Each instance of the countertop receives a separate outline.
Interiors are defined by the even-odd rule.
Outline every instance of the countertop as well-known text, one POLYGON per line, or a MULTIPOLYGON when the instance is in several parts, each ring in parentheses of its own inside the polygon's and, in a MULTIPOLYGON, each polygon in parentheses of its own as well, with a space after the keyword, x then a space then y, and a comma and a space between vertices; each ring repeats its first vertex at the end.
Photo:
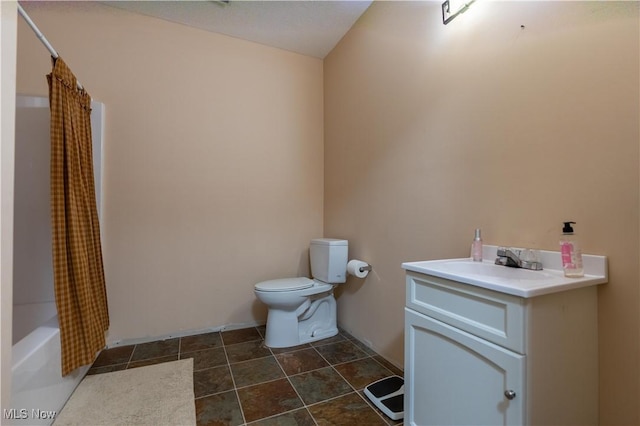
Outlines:
POLYGON ((409 262, 402 263, 402 268, 408 271, 434 276, 472 285, 491 290, 526 298, 606 283, 608 282, 607 260, 605 256, 591 255, 583 255, 584 270, 585 274, 580 278, 569 278, 565 277, 561 267, 560 252, 538 250, 544 270, 537 271, 508 267, 494 264, 496 256, 497 246, 483 246, 483 262, 475 262, 468 258, 446 259, 409 262))

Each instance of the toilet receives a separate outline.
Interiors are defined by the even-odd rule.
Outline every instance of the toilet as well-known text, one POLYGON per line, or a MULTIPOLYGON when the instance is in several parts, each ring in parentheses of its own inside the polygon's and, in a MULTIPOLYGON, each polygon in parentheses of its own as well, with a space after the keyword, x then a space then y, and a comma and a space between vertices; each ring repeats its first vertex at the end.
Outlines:
POLYGON ((302 277, 277 279, 261 282, 255 285, 254 291, 258 299, 268 306, 268 315, 266 327, 265 345, 274 348, 291 347, 334 336, 338 333, 336 301, 333 294, 334 285, 346 282, 348 254, 348 240, 323 238, 311 240, 310 247, 311 272, 313 279, 302 277))

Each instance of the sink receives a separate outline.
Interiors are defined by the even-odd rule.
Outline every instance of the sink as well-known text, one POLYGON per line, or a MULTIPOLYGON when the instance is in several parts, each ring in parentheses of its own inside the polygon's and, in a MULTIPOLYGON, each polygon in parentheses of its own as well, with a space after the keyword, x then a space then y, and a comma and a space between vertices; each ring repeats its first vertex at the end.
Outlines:
POLYGON ((543 270, 537 271, 526 269, 509 267, 497 265, 495 263, 486 261, 480 262, 476 262, 469 259, 450 259, 452 260, 434 261, 428 265, 433 270, 438 270, 444 273, 456 276, 463 276, 476 277, 480 279, 487 277, 492 277, 511 280, 541 280, 552 279, 556 275, 543 270))
POLYGON ((402 268, 408 271, 415 272, 451 280, 521 297, 531 297, 593 285, 607 283, 606 256, 583 255, 583 260, 585 267, 585 276, 580 278, 566 278, 559 266, 560 252, 541 251, 542 261, 546 268, 539 271, 508 267, 494 264, 496 246, 485 247, 484 259, 493 259, 480 262, 475 262, 468 258, 434 260, 402 263, 402 268), (548 265, 557 269, 547 268, 548 265))

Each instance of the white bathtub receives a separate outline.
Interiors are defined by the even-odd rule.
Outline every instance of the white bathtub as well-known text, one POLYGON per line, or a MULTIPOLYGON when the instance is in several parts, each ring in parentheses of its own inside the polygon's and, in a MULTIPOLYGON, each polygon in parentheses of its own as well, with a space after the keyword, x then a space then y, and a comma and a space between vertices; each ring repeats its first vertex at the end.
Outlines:
MULTIPOLYGON (((25 425, 51 425, 54 419, 51 413, 59 413, 66 402, 88 370, 89 366, 81 367, 63 378, 61 374, 61 355, 60 332, 54 303, 52 302, 54 314, 14 344, 12 350, 12 403, 10 412, 4 411, 2 424, 25 425)), ((34 317, 46 317, 51 310, 51 306, 33 306, 42 304, 14 305, 14 312, 13 323, 26 324, 33 321, 34 317)), ((27 328, 19 326, 23 331, 27 328)))

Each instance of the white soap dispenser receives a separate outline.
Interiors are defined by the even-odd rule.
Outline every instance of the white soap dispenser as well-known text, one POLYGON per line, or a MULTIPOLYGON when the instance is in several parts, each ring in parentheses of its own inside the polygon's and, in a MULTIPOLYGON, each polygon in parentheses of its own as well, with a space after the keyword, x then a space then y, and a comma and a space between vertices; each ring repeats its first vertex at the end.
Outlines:
POLYGON ((572 225, 576 222, 564 222, 563 233, 560 243, 562 264, 565 277, 574 278, 584 277, 584 273, 581 249, 575 236, 572 225))
POLYGON ((475 231, 475 236, 471 246, 471 257, 473 261, 481 262, 483 259, 482 255, 483 249, 483 244, 481 236, 481 229, 477 228, 475 231))

